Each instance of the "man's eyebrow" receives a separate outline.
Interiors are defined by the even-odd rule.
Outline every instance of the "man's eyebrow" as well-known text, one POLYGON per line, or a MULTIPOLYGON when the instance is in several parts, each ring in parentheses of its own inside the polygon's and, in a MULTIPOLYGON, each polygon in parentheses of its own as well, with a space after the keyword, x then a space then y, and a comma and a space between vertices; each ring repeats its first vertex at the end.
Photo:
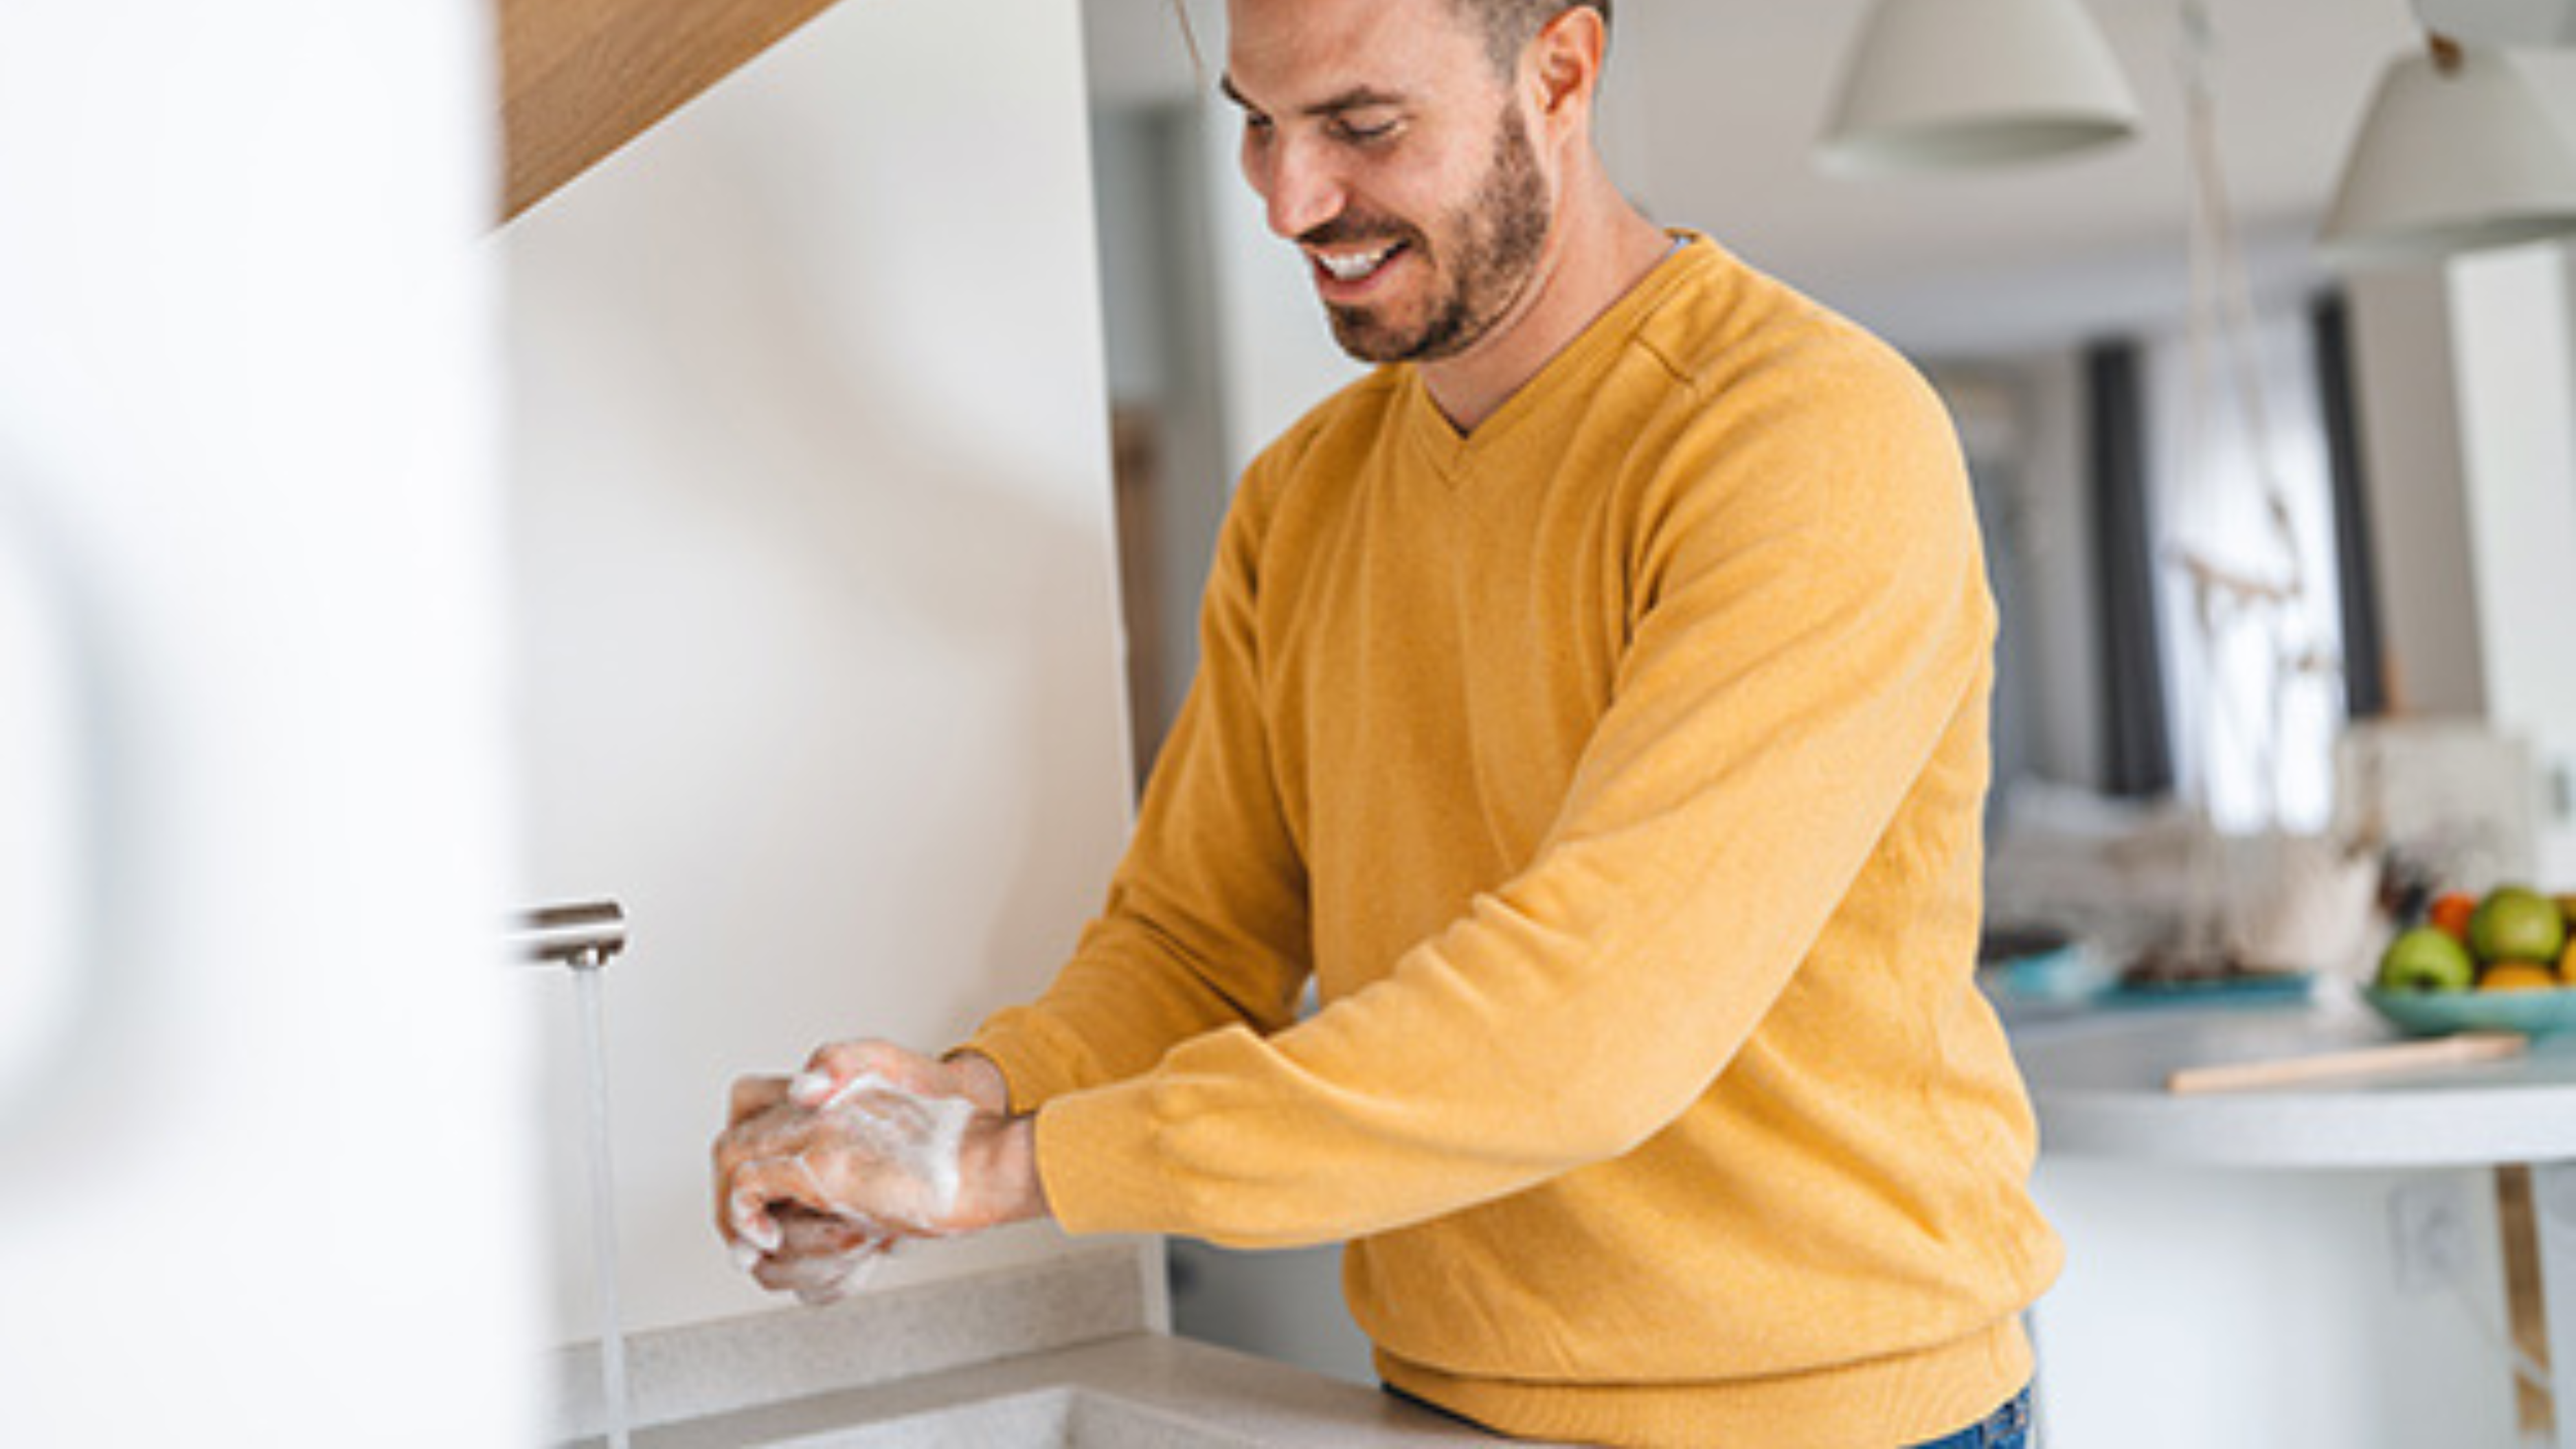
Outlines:
MULTIPOLYGON (((1319 102, 1302 107, 1299 114, 1312 117, 1326 117, 1354 110, 1401 105, 1405 100, 1400 94, 1366 85, 1356 85, 1319 102)), ((1260 114, 1264 112, 1237 88, 1230 75, 1220 77, 1219 89, 1226 98, 1245 111, 1260 114)))

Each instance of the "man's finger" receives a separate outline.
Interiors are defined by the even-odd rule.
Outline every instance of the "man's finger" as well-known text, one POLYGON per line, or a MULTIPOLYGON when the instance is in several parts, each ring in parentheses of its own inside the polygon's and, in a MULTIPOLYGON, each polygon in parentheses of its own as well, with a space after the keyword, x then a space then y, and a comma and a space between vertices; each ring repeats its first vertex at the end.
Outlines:
POLYGON ((774 1209, 773 1216, 781 1225, 783 1241, 779 1256, 811 1258, 839 1257, 881 1245, 888 1235, 881 1226, 857 1216, 821 1216, 791 1207, 774 1209))
MULTIPOLYGON (((782 1105, 757 1110, 747 1116, 739 1116, 713 1139, 710 1149, 715 1216, 720 1236, 730 1244, 740 1236, 733 1224, 733 1191, 745 1162, 791 1157, 803 1147, 807 1135, 782 1105)), ((736 1085, 737 1105, 758 1095, 758 1089, 747 1085, 752 1079, 736 1085)))
POLYGON ((843 1088, 862 1077, 873 1076, 907 1092, 935 1095, 942 1090, 942 1069, 938 1064, 896 1044, 878 1038, 825 1044, 810 1056, 804 1072, 794 1081, 790 1096, 801 1105, 817 1108, 833 1098, 843 1088))
POLYGON ((813 1305, 827 1304, 846 1296, 870 1277, 889 1251, 889 1244, 879 1240, 871 1240, 846 1253, 823 1257, 763 1258, 752 1270, 753 1279, 770 1291, 794 1293, 801 1301, 813 1305))
POLYGON ((767 1157, 747 1161, 736 1166, 721 1186, 722 1224, 729 1240, 746 1241, 764 1253, 776 1253, 785 1243, 779 1213, 790 1207, 825 1216, 834 1210, 815 1175, 796 1157, 767 1157))
POLYGON ((729 1103, 728 1125, 737 1124, 788 1100, 790 1078, 775 1076, 747 1076, 736 1079, 732 1084, 729 1103))
POLYGON ((827 1043, 813 1051, 800 1074, 794 1079, 790 1089, 791 1100, 811 1109, 825 1105, 846 1085, 864 1075, 885 1075, 880 1059, 882 1043, 868 1040, 827 1043))

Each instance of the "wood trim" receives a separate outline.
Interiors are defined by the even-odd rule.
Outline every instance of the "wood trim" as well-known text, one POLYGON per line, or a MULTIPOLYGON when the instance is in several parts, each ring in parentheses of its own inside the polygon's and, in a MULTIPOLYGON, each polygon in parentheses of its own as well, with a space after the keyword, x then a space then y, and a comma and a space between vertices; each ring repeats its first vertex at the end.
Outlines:
MULTIPOLYGON (((2496 1168, 2497 1205, 2506 1281, 2510 1330, 2515 1344, 2536 1363, 2546 1367, 2551 1363, 2551 1348, 2542 1291, 2532 1175, 2528 1165, 2510 1164, 2496 1168)), ((2550 1397, 2516 1377, 2518 1427, 2524 1435, 2546 1437, 2554 1433, 2555 1417, 2550 1397)))
POLYGON ((829 6, 833 0, 498 0, 505 171, 499 220, 514 218, 755 57, 829 6))

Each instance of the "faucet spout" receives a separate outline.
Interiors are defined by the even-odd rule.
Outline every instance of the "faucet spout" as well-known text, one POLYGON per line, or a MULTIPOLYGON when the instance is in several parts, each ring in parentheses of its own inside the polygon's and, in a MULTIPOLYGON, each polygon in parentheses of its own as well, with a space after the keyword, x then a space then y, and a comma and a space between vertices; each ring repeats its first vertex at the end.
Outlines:
POLYGON ((626 929, 623 911, 613 900, 546 906, 522 912, 515 920, 509 939, 528 963, 564 965, 577 970, 596 970, 625 947, 626 929))

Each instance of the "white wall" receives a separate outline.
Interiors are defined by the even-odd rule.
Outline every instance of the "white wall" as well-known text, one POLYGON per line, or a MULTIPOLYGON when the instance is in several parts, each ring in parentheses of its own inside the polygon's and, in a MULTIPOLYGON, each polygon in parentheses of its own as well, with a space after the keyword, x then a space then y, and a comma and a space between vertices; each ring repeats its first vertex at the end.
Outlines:
POLYGON ((2482 713, 2486 696, 2486 666, 2478 633, 2466 493, 2459 485, 2460 438, 2451 363, 2447 299, 2438 269, 2414 268, 2356 274, 2350 285, 2358 411, 2379 604, 2391 693, 2401 710, 2437 715, 2482 713))
MULTIPOLYGON (((632 947, 606 974, 627 1324, 655 1327, 774 1305, 732 1269, 711 1230, 705 1153, 735 1074, 792 1069, 822 1039, 870 1033, 943 1048, 992 1008, 1042 987, 1101 894, 1128 821, 1103 367, 1075 0, 861 0, 838 7, 510 228, 500 242, 512 284, 519 745, 529 809, 528 898, 617 897, 631 917, 632 947)), ((588 1338, 591 1309, 568 987, 530 972, 526 995, 553 1027, 555 1305, 562 1336, 588 1338)), ((1057 1250, 1045 1231, 915 1251, 881 1285, 1057 1250)))
POLYGON ((2527 742, 2540 771, 2532 786, 2540 828, 2535 872, 2543 885, 2576 877, 2576 708, 2576 659, 2561 644, 2576 599, 2576 452, 2576 247, 2543 244, 2456 259, 2446 266, 2362 275, 2353 290, 2365 456, 2380 593, 2394 683, 2406 708, 2483 719, 2527 742))
POLYGON ((2576 883, 2576 805, 2566 795, 2576 784, 2576 652, 2567 647, 2570 628, 2576 624, 2576 285, 2571 285, 2568 247, 2543 245, 2459 259, 2449 269, 2455 382, 2483 649, 2488 663, 2487 718, 2528 742, 2543 777, 2535 879, 2553 891, 2576 883))
MULTIPOLYGON (((0 759, 18 748, 21 711, 76 721, 37 772, 62 787, 75 815, 47 842, 70 952, 53 960, 0 951, 0 977, 55 976, 73 998, 0 1081, 0 1443, 16 1446, 523 1444, 536 1425, 529 1146, 515 1093, 528 1058, 506 995, 497 926, 509 853, 498 684, 501 575, 493 282, 483 240, 494 190, 486 7, 463 0, 329 9, 299 0, 141 0, 110 6, 0 5, 0 569, 26 567, 35 628, 0 631, 0 759), (29 671, 12 640, 65 663, 29 671)), ((0 859, 0 917, 15 899, 0 859)))

